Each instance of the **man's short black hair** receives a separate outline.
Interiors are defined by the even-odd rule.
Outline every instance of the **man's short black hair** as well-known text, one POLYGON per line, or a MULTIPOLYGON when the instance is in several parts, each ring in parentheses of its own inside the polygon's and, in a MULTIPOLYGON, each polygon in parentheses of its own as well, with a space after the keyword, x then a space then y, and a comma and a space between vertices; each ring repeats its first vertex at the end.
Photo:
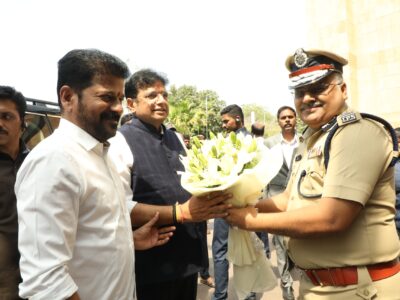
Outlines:
POLYGON ((233 105, 229 105, 222 109, 220 113, 221 116, 225 114, 227 114, 232 117, 239 116, 242 122, 243 122, 244 118, 243 112, 240 106, 239 106, 235 104, 231 104, 233 105))
POLYGON ((136 72, 129 78, 125 84, 125 97, 128 98, 136 99, 139 89, 143 89, 152 86, 157 82, 161 82, 165 87, 168 83, 168 79, 164 76, 150 69, 143 69, 136 72))
POLYGON ((19 92, 12 87, 8 86, 0 86, 0 101, 5 100, 9 100, 15 103, 16 106, 21 120, 23 122, 25 115, 27 106, 26 104, 26 100, 22 93, 19 92))
POLYGON ((83 90, 89 87, 93 84, 93 80, 98 78, 100 79, 104 76, 113 76, 125 79, 129 77, 130 73, 128 67, 122 60, 115 56, 105 52, 95 49, 76 49, 69 52, 58 61, 58 77, 57 88, 58 102, 62 111, 62 106, 60 102, 60 97, 59 93, 62 86, 67 85, 71 87, 79 96, 83 90))
POLYGON ((289 106, 283 106, 279 108, 277 112, 277 119, 279 119, 279 117, 282 111, 287 110, 287 109, 292 111, 293 112, 295 117, 296 117, 296 113, 295 109, 289 106))

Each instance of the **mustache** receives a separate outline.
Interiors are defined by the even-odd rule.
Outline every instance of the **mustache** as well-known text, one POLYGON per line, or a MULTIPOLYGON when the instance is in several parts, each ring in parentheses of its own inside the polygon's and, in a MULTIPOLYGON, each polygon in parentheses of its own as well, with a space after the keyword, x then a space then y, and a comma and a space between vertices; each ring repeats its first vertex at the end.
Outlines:
POLYGON ((302 104, 300 108, 301 110, 302 111, 307 109, 316 108, 314 107, 319 107, 323 106, 323 103, 319 101, 313 101, 315 102, 305 103, 307 104, 302 104))
POLYGON ((111 120, 116 121, 118 122, 121 116, 121 114, 116 112, 105 112, 101 115, 101 119, 106 120, 111 120))
POLYGON ((4 129, 1 127, 0 128, 0 134, 8 134, 8 131, 4 129))

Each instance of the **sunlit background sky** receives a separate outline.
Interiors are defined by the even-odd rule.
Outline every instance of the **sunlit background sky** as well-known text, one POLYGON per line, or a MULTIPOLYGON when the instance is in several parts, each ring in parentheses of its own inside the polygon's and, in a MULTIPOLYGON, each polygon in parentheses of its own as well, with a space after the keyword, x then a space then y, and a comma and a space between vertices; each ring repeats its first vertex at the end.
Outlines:
POLYGON ((172 86, 192 85, 201 90, 213 90, 228 104, 240 104, 255 103, 263 105, 274 114, 278 107, 285 104, 292 105, 292 100, 287 88, 287 72, 284 66, 285 57, 300 47, 306 47, 305 8, 303 0, 283 0, 275 1, 253 0, 140 0, 115 0, 111 1, 97 0, 16 0, 0 2, 1 15, 0 21, 2 41, 0 60, 0 84, 13 86, 26 96, 49 101, 56 101, 57 61, 68 51, 75 48, 98 48, 118 56, 128 64, 132 72, 149 67, 166 74, 172 86))

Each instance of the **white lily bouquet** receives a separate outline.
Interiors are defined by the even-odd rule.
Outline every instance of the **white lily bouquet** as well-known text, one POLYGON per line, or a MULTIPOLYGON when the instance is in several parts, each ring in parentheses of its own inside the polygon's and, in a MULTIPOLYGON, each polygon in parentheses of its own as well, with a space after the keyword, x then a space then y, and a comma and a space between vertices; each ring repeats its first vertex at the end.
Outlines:
MULTIPOLYGON (((227 136, 210 134, 211 139, 200 142, 197 138, 193 138, 192 149, 187 151, 187 157, 180 157, 185 167, 185 171, 182 175, 181 182, 183 187, 192 194, 197 196, 214 191, 227 191, 233 195, 229 202, 236 207, 243 207, 255 204, 263 195, 263 190, 268 183, 277 173, 282 165, 282 161, 270 154, 270 150, 264 146, 258 144, 256 139, 248 135, 231 133, 227 136)), ((243 299, 250 292, 264 292, 276 286, 276 278, 272 270, 271 265, 265 254, 263 243, 255 233, 236 228, 230 227, 228 243, 228 260, 234 265, 234 285, 239 299, 243 299)))

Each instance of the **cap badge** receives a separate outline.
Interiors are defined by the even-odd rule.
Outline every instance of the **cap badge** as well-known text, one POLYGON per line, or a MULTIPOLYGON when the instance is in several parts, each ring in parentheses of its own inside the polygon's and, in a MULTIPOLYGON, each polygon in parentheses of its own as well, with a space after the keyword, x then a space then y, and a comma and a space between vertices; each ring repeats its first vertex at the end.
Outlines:
POLYGON ((294 55, 294 63, 296 66, 296 67, 300 68, 304 67, 307 63, 308 61, 308 57, 307 55, 302 48, 298 48, 300 49, 297 49, 294 55))

